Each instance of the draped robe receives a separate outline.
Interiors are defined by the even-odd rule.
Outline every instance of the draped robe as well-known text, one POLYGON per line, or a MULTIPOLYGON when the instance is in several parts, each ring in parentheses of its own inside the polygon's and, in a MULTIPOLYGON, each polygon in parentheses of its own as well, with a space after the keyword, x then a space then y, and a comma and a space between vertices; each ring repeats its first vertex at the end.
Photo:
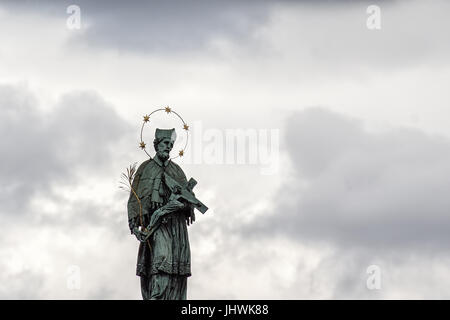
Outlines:
MULTIPOLYGON (((194 208, 191 204, 185 203, 184 207, 174 213, 164 217, 161 224, 149 239, 150 247, 147 242, 141 242, 139 248, 137 262, 136 274, 141 277, 141 291, 144 299, 169 299, 173 300, 186 299, 186 287, 187 277, 191 276, 191 265, 190 250, 186 220, 192 213, 194 208)), ((181 185, 185 185, 187 180, 183 170, 171 160, 167 160, 163 163, 156 155, 155 157, 142 163, 137 170, 132 185, 140 200, 142 208, 143 226, 148 226, 152 213, 159 207, 152 208, 152 204, 164 205, 168 202, 171 192, 165 182, 165 175, 169 175, 181 185)), ((140 226, 139 205, 135 195, 131 192, 128 204, 129 227, 132 232, 134 227, 140 226)))

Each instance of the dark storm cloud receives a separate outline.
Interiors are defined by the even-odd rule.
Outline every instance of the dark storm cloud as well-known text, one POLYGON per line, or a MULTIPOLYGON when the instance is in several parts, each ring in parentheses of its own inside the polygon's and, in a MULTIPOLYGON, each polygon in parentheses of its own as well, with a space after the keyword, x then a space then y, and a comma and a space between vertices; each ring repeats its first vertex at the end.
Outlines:
POLYGON ((290 52, 295 58, 315 67, 314 74, 322 69, 327 70, 336 69, 346 74, 351 69, 364 67, 396 69, 434 60, 447 63, 450 44, 442 38, 442 31, 449 28, 446 12, 450 9, 449 3, 438 2, 424 6, 419 2, 399 1, 380 1, 376 3, 381 9, 381 30, 369 30, 366 25, 369 15, 366 11, 372 1, 192 1, 143 2, 80 2, 83 16, 88 27, 81 32, 73 34, 70 44, 84 43, 91 48, 107 48, 122 52, 129 51, 167 56, 205 50, 212 41, 224 39, 243 51, 247 50, 253 55, 265 54, 269 56, 278 50, 290 52), (290 43, 278 47, 278 42, 272 43, 271 35, 281 39, 288 34, 290 43), (277 31, 278 24, 283 25, 286 13, 297 21, 277 31), (264 27, 270 30, 267 34, 264 27))
POLYGON ((130 132, 128 124, 119 117, 109 105, 95 94, 87 92, 73 93, 62 97, 56 106, 49 111, 43 113, 37 106, 37 102, 33 95, 24 88, 8 86, 0 86, 0 108, 2 115, 0 119, 0 145, 1 155, 0 178, 2 182, 0 192, 1 213, 24 214, 31 198, 38 193, 49 193, 53 184, 58 183, 66 184, 75 181, 77 175, 81 169, 90 173, 95 172, 101 172, 109 167, 113 144, 117 145, 119 139, 130 132))
MULTIPOLYGON (((82 30, 72 31, 68 46, 86 45, 90 48, 102 48, 115 50, 119 52, 134 52, 169 56, 174 54, 192 52, 203 52, 213 40, 230 40, 236 47, 245 48, 257 54, 261 52, 269 54, 280 50, 309 65, 313 60, 314 71, 336 69, 346 73, 352 68, 367 66, 395 69, 433 59, 446 62, 450 46, 441 33, 449 28, 446 13, 450 7, 448 3, 439 1, 424 5, 419 1, 376 1, 381 10, 381 30, 370 30, 365 26, 369 14, 365 11, 372 1, 233 1, 213 1, 199 0, 177 1, 93 1, 81 0, 74 3, 81 7, 82 30), (259 28, 268 26, 281 39, 289 35, 290 46, 279 48, 266 38, 266 31, 259 28), (276 28, 284 25, 284 29, 276 28), (281 16, 275 15, 282 12, 281 16)), ((65 29, 66 9, 73 1, 48 1, 2 1, 1 7, 15 14, 31 12, 40 16, 46 15, 61 19, 61 27, 65 29)))
POLYGON ((230 37, 236 39, 248 39, 255 27, 266 21, 270 5, 270 1, 207 1, 203 0, 175 1, 91 1, 84 0, 76 2, 68 1, 30 1, 21 3, 7 2, 2 5, 6 8, 17 12, 30 11, 43 15, 47 14, 64 19, 69 16, 66 12, 66 8, 74 3, 80 7, 83 26, 89 26, 77 35, 74 31, 73 42, 82 41, 90 46, 111 48, 121 50, 139 51, 150 53, 154 52, 172 54, 178 51, 193 51, 202 50, 215 37, 230 37))
MULTIPOLYGON (((448 3, 438 1, 425 5, 419 1, 376 1, 381 10, 381 30, 370 30, 365 26, 369 14, 365 11, 372 1, 236 1, 213 1, 199 0, 177 1, 92 1, 82 0, 75 3, 81 8, 81 30, 71 32, 68 46, 86 46, 92 48, 168 56, 192 52, 201 53, 214 41, 225 39, 237 47, 252 51, 255 55, 263 53, 270 55, 279 50, 284 54, 292 54, 292 58, 314 67, 314 72, 335 69, 347 74, 351 68, 369 67, 397 69, 430 60, 447 61, 450 44, 442 38, 442 31, 449 28, 446 13, 450 7, 448 3), (271 43, 271 35, 282 39, 289 35, 290 44, 271 43), (269 27, 268 32, 262 27, 269 27)), ((40 16, 47 15, 61 20, 61 28, 65 28, 66 10, 74 1, 3 1, 1 7, 15 14, 31 12, 40 16)))
POLYGON ((450 221, 450 198, 448 194, 450 187, 450 141, 446 138, 428 135, 416 129, 399 128, 380 133, 370 133, 356 120, 319 108, 312 108, 292 115, 288 121, 285 141, 293 165, 292 182, 285 183, 277 196, 276 211, 264 220, 259 219, 256 224, 260 230, 289 235, 292 239, 322 241, 342 245, 346 247, 370 247, 386 250, 398 248, 410 248, 448 249, 450 221))

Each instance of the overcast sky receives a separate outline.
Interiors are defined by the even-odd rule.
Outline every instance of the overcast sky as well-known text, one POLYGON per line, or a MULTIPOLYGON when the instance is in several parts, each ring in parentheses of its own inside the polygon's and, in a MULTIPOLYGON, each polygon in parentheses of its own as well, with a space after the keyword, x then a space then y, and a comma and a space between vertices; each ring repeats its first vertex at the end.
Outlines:
MULTIPOLYGON (((0 164, 0 299, 141 299, 139 280, 135 273, 138 242, 128 231, 126 204, 129 195, 118 188, 121 173, 132 163, 146 161, 146 155, 138 147, 142 116, 169 104, 191 127, 190 143, 185 157, 176 159, 188 177, 197 179, 196 194, 210 209, 189 227, 192 256, 192 276, 188 281, 188 299, 331 299, 450 298, 450 199, 448 195, 450 188, 450 46, 448 39, 450 2, 442 1, 100 1, 0 1, 0 164), (243 153, 257 150, 257 161, 223 161, 235 146, 225 139, 227 133, 237 133, 241 129, 258 138, 247 143, 243 153), (75 3, 81 10, 80 29, 68 29, 66 8, 75 3), (371 290, 367 287, 368 267, 375 264, 381 272, 381 289, 371 290), (379 6, 381 29, 368 29, 369 5, 379 6), (74 275, 81 286, 73 286, 74 275)), ((152 139, 155 125, 144 132, 148 142, 152 139)), ((173 125, 160 118, 157 126, 173 125)))

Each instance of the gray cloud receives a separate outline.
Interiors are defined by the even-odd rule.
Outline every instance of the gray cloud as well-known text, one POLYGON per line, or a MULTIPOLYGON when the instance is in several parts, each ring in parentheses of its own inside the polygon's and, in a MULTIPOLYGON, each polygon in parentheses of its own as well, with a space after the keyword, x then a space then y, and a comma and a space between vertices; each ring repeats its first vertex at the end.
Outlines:
POLYGON ((287 126, 286 143, 293 168, 290 182, 284 184, 277 195, 276 211, 264 220, 259 219, 256 223, 262 231, 283 234, 302 241, 307 240, 328 242, 345 248, 368 247, 378 250, 410 249, 447 250, 449 241, 448 227, 450 223, 448 212, 450 206, 448 173, 450 169, 450 141, 442 137, 428 135, 416 129, 399 128, 380 133, 372 133, 365 130, 363 124, 354 119, 319 108, 312 108, 290 116, 287 126))
MULTIPOLYGON (((43 293, 41 289, 45 282, 45 276, 39 273, 35 272, 31 270, 23 270, 14 274, 5 273, 6 267, 2 264, 0 264, 0 270, 2 270, 2 274, 0 276, 2 283, 8 283, 8 286, 0 286, 0 299, 35 299, 39 295, 43 293)), ((3 258, 8 259, 8 256, 3 258)))
MULTIPOLYGON (((2 137, 0 144, 1 155, 0 178, 2 182, 0 189, 0 218, 3 228, 0 237, 1 276, 0 297, 5 299, 76 298, 83 294, 86 299, 133 297, 131 289, 124 294, 109 277, 116 277, 114 273, 104 274, 103 263, 108 260, 110 265, 117 265, 118 256, 108 254, 108 247, 130 246, 132 239, 127 228, 126 209, 111 199, 112 194, 126 203, 127 195, 120 192, 118 186, 120 171, 116 172, 118 159, 123 156, 122 146, 134 140, 134 129, 114 111, 113 107, 94 92, 73 92, 60 97, 53 106, 39 106, 38 100, 26 87, 1 85, 0 90, 0 133, 2 137), (78 292, 67 289, 67 269, 71 264, 80 266, 83 279, 83 290, 78 292), (97 184, 105 185, 106 191, 95 196, 97 184), (80 187, 83 193, 78 195, 80 187)), ((134 256, 124 266, 130 266, 129 276, 133 279, 134 256)), ((124 268, 120 264, 117 269, 124 268)))
POLYGON ((367 6, 376 3, 353 3, 346 8, 340 6, 328 7, 321 7, 320 11, 313 7, 298 7, 298 15, 302 15, 302 8, 309 14, 298 20, 299 35, 306 47, 300 46, 301 51, 307 51, 306 57, 312 56, 326 68, 338 68, 342 73, 349 72, 349 68, 371 67, 377 70, 384 69, 391 71, 417 64, 428 63, 430 58, 446 61, 450 47, 447 41, 443 41, 442 30, 448 29, 448 21, 445 16, 446 8, 450 8, 448 2, 438 1, 430 5, 425 5, 420 1, 376 2, 380 9, 381 30, 369 30, 366 26, 366 19, 370 16, 366 12, 367 6), (321 19, 316 18, 322 12, 321 19))
MULTIPOLYGON (((181 52, 203 50, 214 37, 225 37, 244 41, 250 39, 252 31, 257 26, 266 21, 268 17, 269 1, 207 1, 201 0, 173 1, 90 1, 81 0, 75 3, 81 8, 83 26, 90 26, 72 37, 73 43, 81 42, 93 47, 152 53, 174 54, 181 52)), ((7 2, 2 5, 15 12, 29 11, 43 15, 49 15, 63 18, 67 17, 66 8, 74 3, 70 1, 56 2, 52 1, 30 1, 25 3, 7 2)))
MULTIPOLYGON (((360 70, 364 67, 396 69, 421 63, 431 58, 446 62, 450 46, 442 37, 442 30, 448 29, 448 21, 445 14, 450 5, 444 1, 424 5, 419 1, 380 1, 376 4, 381 8, 381 30, 373 31, 366 28, 367 8, 373 1, 204 1, 200 0, 178 1, 82 1, 77 2, 81 9, 83 28, 78 32, 72 32, 68 46, 86 45, 92 48, 168 56, 193 52, 200 53, 207 49, 212 41, 226 39, 242 51, 248 50, 254 55, 274 55, 283 60, 296 60, 297 64, 303 61, 302 74, 310 65, 314 66, 313 72, 334 70, 344 74, 349 72, 349 68, 360 70), (288 35, 288 44, 282 41, 288 35)), ((0 5, 15 14, 26 12, 59 18, 63 21, 67 17, 66 8, 73 3, 69 1, 5 1, 0 5)))
POLYGON ((56 105, 48 111, 42 112, 37 105, 37 101, 32 94, 23 88, 8 86, 0 86, 0 107, 2 114, 0 125, 2 164, 0 168, 0 175, 2 183, 0 187, 0 201, 2 205, 2 214, 8 213, 23 214, 33 196, 41 192, 51 196, 52 185, 59 183, 68 184, 76 181, 77 175, 82 168, 87 175, 96 172, 103 172, 110 167, 110 158, 119 139, 130 134, 130 128, 127 123, 122 120, 107 103, 94 93, 88 92, 73 93, 62 97, 56 105))

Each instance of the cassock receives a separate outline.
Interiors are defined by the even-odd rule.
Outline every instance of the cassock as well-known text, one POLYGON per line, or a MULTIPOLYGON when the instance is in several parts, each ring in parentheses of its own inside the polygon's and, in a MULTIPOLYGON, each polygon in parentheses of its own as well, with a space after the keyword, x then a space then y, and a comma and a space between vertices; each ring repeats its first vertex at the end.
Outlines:
MULTIPOLYGON (((141 291, 144 299, 166 299, 173 300, 186 299, 186 287, 187 277, 191 276, 191 265, 190 248, 187 227, 187 219, 193 212, 194 207, 187 202, 183 208, 174 213, 164 217, 163 221, 150 238, 149 243, 145 242, 140 243, 138 254, 136 274, 141 277, 141 291)), ((156 209, 168 203, 171 192, 165 182, 165 175, 169 175, 181 185, 185 185, 188 181, 181 167, 169 159, 163 163, 156 155, 155 157, 142 163, 137 170, 132 185, 141 202, 143 223, 145 228, 149 224, 151 216, 156 209)), ((131 192, 128 204, 129 227, 131 231, 136 227, 140 226, 139 205, 135 195, 131 192)))

